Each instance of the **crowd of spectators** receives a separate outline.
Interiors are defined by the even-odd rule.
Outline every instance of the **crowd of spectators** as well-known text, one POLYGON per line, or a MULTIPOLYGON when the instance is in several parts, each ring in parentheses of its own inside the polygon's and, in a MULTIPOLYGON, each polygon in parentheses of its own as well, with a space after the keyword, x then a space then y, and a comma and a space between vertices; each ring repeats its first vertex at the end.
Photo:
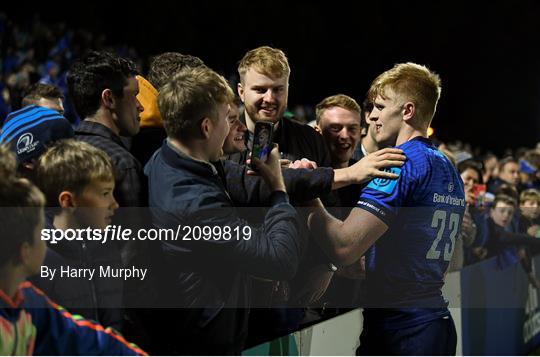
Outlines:
MULTIPOLYGON (((265 46, 247 53, 239 64, 239 101, 224 78, 211 70, 198 57, 169 52, 153 57, 143 77, 142 60, 133 48, 107 45, 105 37, 81 30, 72 31, 63 24, 48 26, 35 17, 29 26, 19 26, 0 13, 1 62, 0 92, 0 142, 8 144, 17 157, 16 166, 4 150, 0 159, 3 198, 10 197, 9 188, 21 188, 20 197, 34 195, 33 181, 45 195, 31 205, 56 207, 46 215, 45 227, 65 230, 86 227, 102 229, 122 218, 115 214, 119 207, 152 207, 151 214, 136 219, 138 227, 148 225, 163 228, 190 223, 254 227, 249 239, 238 244, 210 242, 202 245, 164 243, 159 263, 167 267, 162 271, 172 284, 164 287, 159 280, 135 287, 117 283, 51 284, 32 277, 37 272, 29 257, 19 260, 29 243, 22 240, 9 248, 17 251, 0 262, 0 271, 17 271, 24 281, 28 277, 55 300, 100 323, 115 328, 152 353, 239 353, 248 344, 257 344, 361 303, 362 259, 353 267, 334 267, 317 247, 307 245, 304 224, 294 208, 320 196, 327 207, 335 207, 334 215, 345 217, 355 204, 361 184, 381 173, 372 154, 385 146, 375 141, 373 125, 369 125, 370 102, 360 105, 350 97, 340 94, 323 99, 315 108, 298 106, 287 112, 288 62, 283 52, 265 46), (273 138, 281 151, 273 149, 267 162, 254 162, 261 176, 246 175, 247 149, 252 144, 254 121, 278 117, 280 125, 273 138), (267 94, 256 69, 270 67, 276 77, 267 94), (240 206, 267 207, 266 211, 249 221, 236 209, 240 206), (148 289, 156 292, 159 302, 176 308, 154 311, 142 308, 157 302, 148 289), (280 302, 249 313, 250 304, 260 299, 280 302), (127 296, 136 297, 135 309, 120 309, 127 296), (207 119, 205 109, 220 118, 218 122, 207 119), (196 117, 195 122, 177 122, 178 117, 196 117), (315 130, 304 124, 314 118, 315 130), (80 208, 96 208, 91 215, 80 208), (175 320, 174 332, 166 323, 175 320)), ((432 139, 460 172, 465 187, 466 211, 450 265, 451 271, 495 256, 501 268, 520 262, 533 285, 540 287, 530 260, 539 250, 540 226, 540 148, 520 148, 500 156, 482 152, 460 142, 444 143, 432 139)), ((66 241, 39 253, 46 266, 124 266, 156 257, 150 247, 84 245, 80 247, 66 241)), ((103 337, 108 343, 85 350, 66 350, 66 353, 100 352, 98 348, 115 348, 126 353, 144 353, 108 330, 103 337)), ((69 320, 58 326, 77 336, 79 324, 69 320)), ((27 285, 23 293, 31 299, 42 293, 27 285)), ((36 339, 36 351, 56 353, 38 346, 52 342, 36 339)), ((5 228, 0 238, 8 240, 5 228)))
POLYGON ((538 252, 537 241, 530 237, 540 237, 540 176, 538 168, 540 164, 540 150, 536 148, 520 148, 500 158, 493 154, 475 156, 471 150, 460 143, 444 145, 453 157, 465 185, 467 206, 460 238, 464 250, 458 249, 451 268, 455 270, 469 264, 493 257, 497 257, 498 264, 502 268, 520 261, 529 275, 530 279, 536 286, 540 286, 531 271, 530 256, 538 252))
POLYGON ((66 78, 67 70, 75 58, 79 57, 89 49, 102 50, 119 53, 122 57, 132 59, 140 69, 143 63, 141 58, 133 47, 122 44, 109 44, 106 35, 79 28, 75 29, 71 28, 65 23, 49 23, 42 21, 38 13, 23 21, 15 22, 4 13, 0 13, 0 117, 5 118, 8 112, 21 108, 22 100, 30 85, 36 83, 55 85, 67 99, 64 103, 66 107, 65 117, 74 124, 78 123, 79 119, 72 107, 68 95, 66 78))

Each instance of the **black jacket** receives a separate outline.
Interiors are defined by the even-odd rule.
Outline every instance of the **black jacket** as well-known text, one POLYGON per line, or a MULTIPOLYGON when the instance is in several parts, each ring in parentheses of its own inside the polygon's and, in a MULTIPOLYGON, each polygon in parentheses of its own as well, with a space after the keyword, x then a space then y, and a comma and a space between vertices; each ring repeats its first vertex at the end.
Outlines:
MULTIPOLYGON (((226 189, 236 206, 269 206, 271 193, 269 188, 264 182, 262 177, 247 175, 247 170, 245 165, 241 165, 229 160, 224 160, 215 164, 216 168, 225 179, 226 189)), ((284 180, 288 194, 293 201, 300 202, 308 201, 324 195, 328 195, 331 191, 334 175, 334 170, 329 167, 320 167, 314 170, 304 169, 283 169, 284 180)))
POLYGON ((75 137, 77 140, 84 141, 106 152, 110 157, 114 167, 116 184, 115 186, 114 195, 120 207, 143 207, 147 205, 147 194, 146 179, 142 171, 142 167, 140 163, 127 149, 119 136, 115 134, 107 127, 99 123, 87 120, 83 120, 75 131, 75 137))
MULTIPOLYGON (((248 273, 272 279, 287 279, 294 276, 306 238, 299 235, 296 210, 288 203, 287 195, 281 192, 273 192, 270 197, 271 207, 267 212, 263 227, 251 227, 251 237, 247 239, 188 240, 180 238, 176 241, 161 242, 167 280, 160 283, 166 306, 190 308, 182 313, 175 331, 177 339, 196 339, 195 334, 206 335, 206 349, 217 345, 236 344, 244 338, 247 331, 247 309, 234 309, 249 307, 250 297, 248 273)), ((240 218, 226 190, 222 179, 212 165, 189 158, 164 142, 163 146, 151 159, 145 168, 149 181, 149 200, 152 211, 153 224, 158 228, 197 227, 244 227, 249 225, 240 218)), ((223 348, 222 353, 232 352, 223 348)))

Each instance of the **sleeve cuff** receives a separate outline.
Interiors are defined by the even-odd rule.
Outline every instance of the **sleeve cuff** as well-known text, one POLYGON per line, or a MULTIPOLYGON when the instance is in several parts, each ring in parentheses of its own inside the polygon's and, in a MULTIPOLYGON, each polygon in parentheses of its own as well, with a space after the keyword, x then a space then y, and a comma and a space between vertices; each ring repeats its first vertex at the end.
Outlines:
POLYGON ((287 193, 283 191, 273 191, 270 196, 270 205, 273 206, 283 203, 289 203, 289 197, 287 193))
POLYGON ((383 206, 372 200, 364 198, 360 198, 356 205, 357 208, 363 209, 373 214, 384 222, 388 226, 390 226, 394 218, 394 214, 383 206))

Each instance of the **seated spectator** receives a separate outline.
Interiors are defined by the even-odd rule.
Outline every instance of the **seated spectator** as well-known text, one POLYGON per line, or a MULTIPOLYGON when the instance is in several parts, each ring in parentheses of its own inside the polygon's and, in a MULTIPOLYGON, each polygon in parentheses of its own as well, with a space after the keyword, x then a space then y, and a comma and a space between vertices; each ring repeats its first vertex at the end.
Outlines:
MULTIPOLYGON (((37 188, 25 179, 6 178, 0 182, 0 205, 4 208, 0 217, 0 355, 144 355, 145 353, 135 345, 129 344, 118 334, 110 329, 86 320, 79 316, 74 316, 53 302, 42 292, 26 281, 27 277, 39 272, 46 252, 45 242, 41 240, 41 232, 44 222, 43 214, 44 196, 37 188)), ((2 157, 0 163, 10 158, 2 157)))
POLYGON ((536 278, 533 271, 530 256, 529 249, 538 250, 540 246, 540 242, 536 239, 532 239, 531 235, 514 233, 510 231, 510 225, 514 216, 514 212, 517 207, 517 202, 513 197, 499 193, 496 197, 492 208, 487 219, 489 235, 489 240, 486 246, 488 250, 489 256, 496 256, 500 268, 502 269, 515 264, 519 261, 527 274, 531 284, 537 288, 540 288, 540 283, 536 278))
MULTIPOLYGON (((504 194, 500 194, 496 196, 493 206, 489 212, 489 219, 496 225, 506 230, 509 229, 510 224, 514 215, 515 210, 517 206, 517 201, 511 196, 504 194)), ((498 247, 493 247, 497 249, 498 251, 498 247)))
POLYGON ((529 189, 523 191, 520 196, 520 210, 521 214, 520 218, 519 231, 521 233, 526 233, 530 235, 538 237, 540 226, 540 191, 533 189, 529 189))
POLYGON ((64 109, 63 102, 65 98, 60 89, 52 85, 40 83, 35 84, 30 86, 22 100, 22 107, 26 107, 30 105, 34 105, 51 109, 56 111, 62 115, 64 114, 64 109))
POLYGON ((536 189, 540 189, 540 154, 532 150, 528 150, 525 154, 519 161, 520 179, 520 185, 519 187, 520 191, 532 188, 536 189))
POLYGON ((485 155, 483 159, 483 182, 487 184, 489 182, 492 180, 496 179, 498 177, 499 165, 497 156, 493 154, 489 153, 490 154, 485 155))
POLYGON ((41 83, 58 87, 63 93, 67 93, 66 73, 62 72, 61 68, 59 64, 53 60, 48 60, 45 64, 45 75, 38 82, 41 83))
POLYGON ((61 115, 57 111, 33 105, 32 105, 9 114, 3 127, 0 136, 0 143, 9 143, 11 148, 17 155, 18 171, 25 177, 31 180, 34 180, 34 167, 38 159, 47 149, 51 145, 56 141, 61 139, 72 138, 74 133, 70 123, 61 115))
MULTIPOLYGON (((36 171, 38 185, 46 195, 48 207, 58 207, 53 211, 51 221, 47 223, 47 228, 64 230, 71 229, 104 229, 110 224, 110 220, 118 206, 113 194, 115 184, 112 163, 106 153, 84 142, 72 140, 59 141, 40 158, 36 171)), ((120 331, 122 327, 122 280, 99 277, 88 279, 52 279, 48 278, 35 278, 35 284, 46 292, 54 300, 73 311, 120 331)), ((100 271, 100 266, 120 267, 120 254, 115 242, 90 241, 84 236, 85 241, 65 240, 50 244, 44 264, 51 269, 67 266, 74 268, 92 268, 100 271)))
POLYGON ((487 184, 487 191, 495 194, 500 186, 505 183, 514 187, 517 189, 520 182, 519 169, 519 165, 517 160, 512 157, 507 157, 499 162, 499 169, 498 178, 491 179, 487 184))
POLYGON ((466 208, 463 219, 460 234, 457 238, 452 259, 450 263, 450 271, 460 270, 463 266, 486 258, 487 254, 487 249, 483 246, 487 241, 487 232, 481 213, 478 200, 475 193, 474 186, 482 182, 482 177, 480 168, 480 164, 470 159, 458 163, 457 168, 464 183, 464 187, 466 203, 466 208))

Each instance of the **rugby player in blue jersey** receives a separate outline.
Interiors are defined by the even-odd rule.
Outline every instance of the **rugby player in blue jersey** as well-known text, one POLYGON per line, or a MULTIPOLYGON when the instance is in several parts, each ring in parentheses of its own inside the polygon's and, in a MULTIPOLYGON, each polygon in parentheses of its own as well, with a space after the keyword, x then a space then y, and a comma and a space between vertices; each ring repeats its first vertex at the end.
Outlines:
POLYGON ((427 131, 435 112, 441 89, 439 76, 425 67, 412 63, 402 63, 379 75, 372 83, 368 95, 375 106, 369 117, 370 125, 375 125, 376 139, 380 147, 396 146, 402 149, 407 159, 403 166, 389 169, 400 177, 396 180, 374 179, 362 190, 357 204, 345 221, 338 220, 327 213, 319 202, 310 217, 309 222, 312 232, 320 232, 319 243, 335 263, 343 266, 353 264, 366 254, 366 281, 367 305, 364 310, 364 325, 357 354, 411 355, 455 355, 457 337, 454 325, 441 290, 465 209, 464 189, 459 175, 452 164, 427 138, 427 131))

